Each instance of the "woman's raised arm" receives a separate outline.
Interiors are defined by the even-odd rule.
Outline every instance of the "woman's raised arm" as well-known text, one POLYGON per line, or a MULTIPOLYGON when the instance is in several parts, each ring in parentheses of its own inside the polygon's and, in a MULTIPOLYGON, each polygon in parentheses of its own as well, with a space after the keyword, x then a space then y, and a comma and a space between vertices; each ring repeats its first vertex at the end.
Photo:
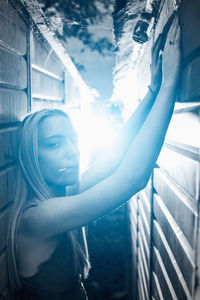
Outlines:
POLYGON ((162 57, 159 52, 164 45, 166 40, 166 35, 162 35, 160 34, 156 41, 152 50, 151 67, 151 81, 150 88, 143 100, 139 104, 138 106, 129 119, 117 133, 112 143, 88 169, 82 174, 80 182, 80 193, 90 188, 113 173, 118 167, 129 147, 137 135, 148 115, 154 103, 156 98, 159 91, 162 80, 162 57))
POLYGON ((80 227, 102 216, 109 211, 122 204, 146 185, 164 141, 165 136, 173 111, 177 86, 180 70, 180 29, 176 16, 168 35, 163 56, 163 82, 155 102, 142 127, 133 142, 130 146, 117 170, 111 175, 86 191, 74 196, 53 198, 47 200, 42 202, 38 206, 28 209, 23 219, 24 224, 23 228, 37 237, 46 238, 52 237, 62 232, 80 227))

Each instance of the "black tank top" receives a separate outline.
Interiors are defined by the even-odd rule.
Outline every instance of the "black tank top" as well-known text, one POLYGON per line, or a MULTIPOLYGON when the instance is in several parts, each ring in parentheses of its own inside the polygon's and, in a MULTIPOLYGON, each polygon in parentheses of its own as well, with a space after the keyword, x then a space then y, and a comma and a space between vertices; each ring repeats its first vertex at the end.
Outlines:
POLYGON ((79 275, 75 275, 73 257, 73 253, 70 240, 66 233, 61 236, 60 242, 51 256, 48 260, 40 264, 39 269, 36 274, 30 277, 21 277, 21 281, 23 287, 19 293, 18 299, 27 300, 47 299, 50 300, 88 300, 87 296, 79 275))

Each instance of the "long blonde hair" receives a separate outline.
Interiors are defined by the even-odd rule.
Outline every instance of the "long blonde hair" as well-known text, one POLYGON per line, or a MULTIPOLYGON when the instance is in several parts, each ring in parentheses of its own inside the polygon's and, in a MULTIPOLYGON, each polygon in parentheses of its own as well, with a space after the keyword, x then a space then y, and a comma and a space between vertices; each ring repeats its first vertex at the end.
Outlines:
MULTIPOLYGON (((19 129, 18 141, 18 163, 17 186, 15 198, 11 214, 8 238, 8 268, 10 283, 13 289, 21 289, 21 283, 18 271, 16 255, 16 240, 17 228, 22 214, 25 207, 29 205, 36 205, 41 201, 45 200, 53 196, 41 173, 38 158, 38 129, 41 120, 52 115, 61 115, 66 117, 70 121, 68 115, 62 111, 57 109, 44 109, 29 115, 23 120, 19 129)), ((71 240, 72 247, 74 255, 74 267, 75 271, 81 274, 85 277, 87 277, 90 267, 90 266, 84 228, 80 228, 76 234, 72 231, 68 232, 68 235, 71 240)), ((69 193, 72 194, 78 193, 78 184, 77 184, 71 188, 69 193)))

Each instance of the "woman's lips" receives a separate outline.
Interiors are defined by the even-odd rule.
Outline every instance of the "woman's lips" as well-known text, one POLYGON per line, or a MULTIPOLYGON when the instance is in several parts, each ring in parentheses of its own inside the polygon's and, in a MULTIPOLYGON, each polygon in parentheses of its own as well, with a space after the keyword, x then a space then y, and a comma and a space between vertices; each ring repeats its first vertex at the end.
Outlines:
POLYGON ((58 172, 62 172, 66 170, 68 168, 61 168, 63 169, 59 169, 58 172))
POLYGON ((59 173, 62 172, 70 170, 68 171, 73 170, 74 170, 78 168, 78 166, 76 165, 72 165, 74 166, 70 166, 62 168, 58 170, 59 173))

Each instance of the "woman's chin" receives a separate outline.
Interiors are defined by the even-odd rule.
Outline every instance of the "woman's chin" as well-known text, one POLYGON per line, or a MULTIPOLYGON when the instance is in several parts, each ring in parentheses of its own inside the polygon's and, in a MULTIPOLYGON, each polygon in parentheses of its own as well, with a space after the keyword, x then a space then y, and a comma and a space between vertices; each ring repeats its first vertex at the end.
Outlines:
POLYGON ((78 183, 79 182, 79 178, 78 174, 72 174, 69 176, 67 176, 66 180, 64 180, 61 184, 61 185, 70 186, 78 183))

